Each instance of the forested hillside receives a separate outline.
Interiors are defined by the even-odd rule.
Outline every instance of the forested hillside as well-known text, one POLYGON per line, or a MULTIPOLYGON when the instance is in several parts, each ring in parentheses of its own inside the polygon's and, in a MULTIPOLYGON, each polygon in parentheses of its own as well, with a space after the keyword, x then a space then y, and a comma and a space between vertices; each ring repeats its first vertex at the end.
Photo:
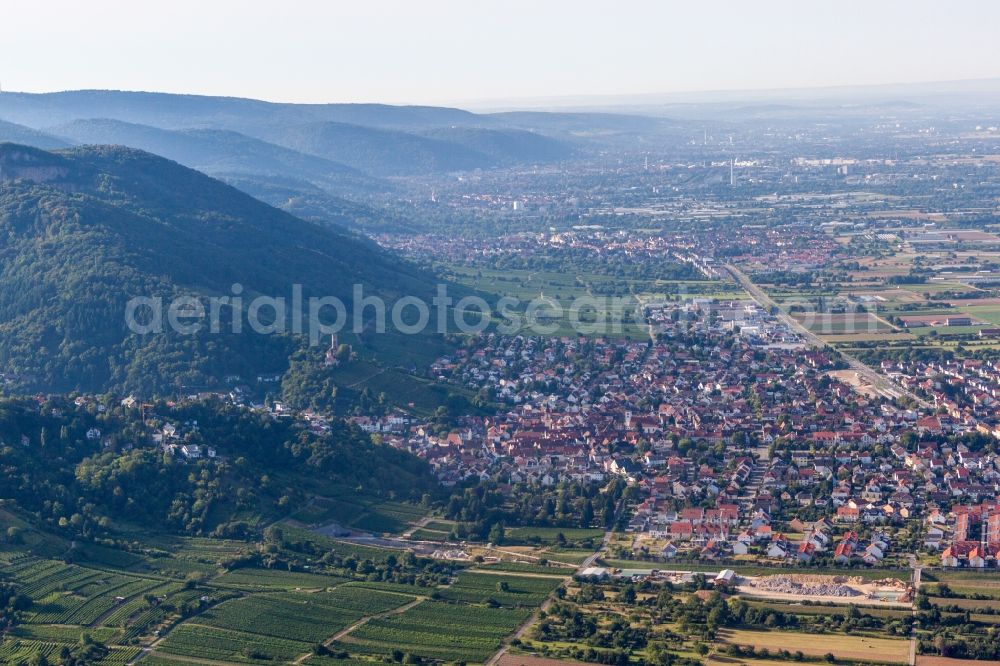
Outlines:
POLYGON ((350 304, 353 284, 362 284, 366 292, 391 297, 406 293, 431 294, 429 277, 348 231, 307 222, 271 207, 223 183, 159 157, 119 147, 90 147, 54 153, 8 145, 0 147, 4 181, 0 193, 0 279, 6 288, 0 294, 0 371, 20 387, 50 390, 116 390, 146 395, 186 387, 212 385, 228 374, 248 376, 285 369, 288 356, 302 342, 287 335, 235 334, 224 326, 221 333, 134 335, 125 326, 126 303, 137 296, 157 297, 230 295, 234 284, 240 285, 246 302, 257 295, 290 298, 292 285, 302 285, 303 296, 336 296, 350 304))

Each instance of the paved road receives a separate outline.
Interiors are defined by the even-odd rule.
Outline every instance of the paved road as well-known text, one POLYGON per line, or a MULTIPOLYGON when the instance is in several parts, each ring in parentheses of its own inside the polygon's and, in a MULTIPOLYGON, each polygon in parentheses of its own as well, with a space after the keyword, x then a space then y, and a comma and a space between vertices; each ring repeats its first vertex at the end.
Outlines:
MULTIPOLYGON (((763 308, 776 312, 775 316, 787 326, 798 333, 811 343, 819 347, 833 349, 832 346, 810 331, 799 322, 782 310, 778 303, 769 296, 746 275, 732 264, 727 264, 726 268, 734 278, 751 297, 755 301, 763 308)), ((900 386, 888 378, 854 357, 840 350, 835 350, 852 369, 882 393, 895 396, 908 396, 922 406, 929 409, 934 408, 931 404, 909 391, 900 386)))

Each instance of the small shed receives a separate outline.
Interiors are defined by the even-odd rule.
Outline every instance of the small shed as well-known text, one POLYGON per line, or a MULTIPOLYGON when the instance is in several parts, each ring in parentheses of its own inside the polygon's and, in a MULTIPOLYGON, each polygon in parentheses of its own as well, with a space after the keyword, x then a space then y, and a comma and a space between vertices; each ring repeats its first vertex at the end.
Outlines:
POLYGON ((731 569, 723 569, 715 578, 713 582, 716 587, 729 587, 735 583, 735 572, 731 569))

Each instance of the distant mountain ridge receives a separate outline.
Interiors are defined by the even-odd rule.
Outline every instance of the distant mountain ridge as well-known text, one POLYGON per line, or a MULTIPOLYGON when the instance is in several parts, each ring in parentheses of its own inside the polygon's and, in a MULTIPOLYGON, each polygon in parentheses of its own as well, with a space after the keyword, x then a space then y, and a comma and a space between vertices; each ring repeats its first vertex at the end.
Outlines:
POLYGON ((80 90, 48 93, 0 92, 0 118, 34 127, 59 125, 83 118, 108 118, 169 129, 180 129, 196 127, 226 127, 238 130, 276 124, 303 124, 313 122, 340 122, 380 127, 407 128, 482 123, 481 116, 456 108, 420 106, 395 106, 379 104, 302 104, 269 102, 243 98, 147 92, 96 90, 80 90))
POLYGON ((253 174, 303 179, 334 191, 352 191, 383 188, 381 184, 351 167, 319 157, 302 153, 229 130, 204 129, 186 130, 172 130, 108 119, 89 119, 76 121, 47 129, 50 135, 61 137, 74 144, 86 144, 125 145, 159 155, 212 175, 221 173, 234 174, 253 174))
POLYGON ((69 147, 70 143, 59 138, 31 128, 18 124, 0 120, 0 143, 6 142, 33 146, 44 149, 53 149, 69 147))
POLYGON ((122 145, 158 154, 232 184, 270 204, 315 221, 374 232, 408 228, 405 219, 379 219, 395 192, 406 186, 399 179, 485 170, 545 165, 595 154, 614 146, 644 146, 653 141, 687 135, 690 130, 663 119, 615 114, 526 112, 479 114, 456 108, 373 104, 296 104, 227 97, 101 90, 83 90, 48 93, 0 92, 0 139, 50 150, 75 145, 122 145))
MULTIPOLYGON (((337 195, 355 199, 374 189, 385 191, 391 187, 378 179, 389 176, 407 176, 552 162, 574 155, 573 134, 564 131, 558 138, 512 124, 503 116, 480 115, 454 108, 371 104, 288 104, 236 98, 156 93, 86 90, 39 94, 7 92, 0 94, 0 118, 16 125, 6 129, 9 140, 48 149, 67 144, 123 144, 159 154, 210 174, 240 174, 244 182, 252 173, 262 178, 287 177, 301 179, 337 195)), ((0 140, 6 132, 0 126, 0 140)))

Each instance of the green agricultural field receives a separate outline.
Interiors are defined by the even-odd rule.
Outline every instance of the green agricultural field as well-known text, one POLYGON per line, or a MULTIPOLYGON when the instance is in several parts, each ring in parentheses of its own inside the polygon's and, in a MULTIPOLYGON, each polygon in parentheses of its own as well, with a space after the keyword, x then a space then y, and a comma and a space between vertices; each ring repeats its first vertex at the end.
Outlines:
POLYGON ((393 516, 386 515, 378 511, 369 511, 358 517, 350 526, 367 532, 378 533, 399 533, 405 530, 407 523, 393 516))
POLYGON ((439 519, 432 520, 429 520, 425 526, 426 529, 442 532, 449 533, 456 527, 457 523, 454 521, 439 519))
MULTIPOLYGON (((1000 598, 986 599, 950 598, 935 597, 931 595, 930 600, 933 606, 944 607, 957 607, 963 610, 977 611, 988 610, 1000 610, 1000 598)), ((989 595, 989 592, 979 594, 989 595)))
POLYGON ((582 549, 551 547, 539 553, 540 556, 544 557, 553 562, 562 562, 570 564, 580 565, 588 558, 593 555, 596 549, 582 549))
POLYGON ((442 597, 449 600, 477 604, 494 602, 506 607, 538 606, 562 582, 562 578, 520 576, 466 571, 459 574, 456 580, 449 586, 439 591, 442 597))
POLYGON ((352 557, 359 560, 367 559, 380 563, 385 562, 389 556, 399 557, 403 551, 393 549, 372 547, 343 541, 308 530, 295 527, 284 523, 282 527, 286 541, 299 543, 312 549, 317 549, 321 551, 330 551, 342 558, 352 557))
POLYGON ((384 516, 395 518, 399 521, 405 523, 414 523, 420 520, 426 516, 428 512, 426 508, 413 504, 389 501, 381 501, 369 509, 375 511, 384 516))
POLYGON ((403 613, 371 621, 353 631, 332 647, 355 655, 390 656, 395 649, 424 658, 452 661, 483 662, 499 648, 501 641, 530 616, 531 609, 488 608, 429 601, 425 601, 403 613))
POLYGON ((356 495, 348 497, 317 497, 308 505, 292 516, 294 520, 313 526, 320 526, 337 523, 343 526, 374 532, 401 533, 410 525, 419 521, 427 514, 427 510, 414 504, 386 501, 356 495))
POLYGON ((190 575, 210 577, 218 573, 220 567, 220 563, 209 563, 192 559, 173 557, 149 558, 149 567, 153 574, 174 579, 183 579, 190 575))
POLYGON ((449 534, 448 532, 444 532, 426 529, 427 528, 418 528, 411 533, 410 538, 417 541, 430 541, 443 542, 448 540, 449 534))
POLYGON ((97 568, 106 568, 137 573, 143 573, 149 569, 149 565, 147 559, 141 556, 121 550, 105 547, 94 544, 87 544, 84 548, 79 563, 97 568))
POLYGON ((341 589, 350 589, 377 590, 411 596, 428 596, 434 593, 437 585, 432 583, 427 585, 385 582, 379 581, 353 581, 344 584, 341 589))
POLYGON ((597 528, 568 528, 546 527, 512 527, 506 530, 505 538, 507 542, 528 544, 551 545, 558 543, 560 533, 566 541, 575 543, 586 541, 600 542, 604 535, 604 531, 597 528))
POLYGON ((310 652, 312 644, 307 642, 300 642, 200 625, 193 623, 186 623, 175 628, 157 648, 155 652, 197 658, 248 663, 272 663, 276 661, 289 661, 300 655, 310 652))
MULTIPOLYGON (((977 597, 1000 600, 1000 587, 977 583, 953 583, 949 582, 948 585, 951 591, 952 597, 941 602, 946 602, 957 601, 963 598, 967 598, 971 599, 977 597)), ((936 596, 938 592, 936 585, 930 584, 921 586, 921 590, 931 596, 936 596)))
MULTIPOLYGON (((606 323, 609 329, 600 334, 616 337, 642 338, 647 335, 641 315, 641 299, 643 294, 684 293, 689 291, 677 282, 658 280, 634 280, 589 273, 572 274, 540 270, 496 270, 449 264, 443 268, 446 275, 459 284, 484 292, 515 298, 519 304, 509 310, 523 317, 530 302, 539 303, 539 323, 551 326, 554 330, 547 334, 557 336, 577 334, 570 316, 570 310, 577 299, 587 298, 595 301, 578 309, 578 322, 589 325, 597 321, 606 323)), ((480 321, 479 311, 470 308, 465 314, 469 324, 480 321)), ((504 323, 495 311, 492 325, 504 323)), ((699 293, 701 289, 691 288, 699 293)))
POLYGON ((339 498, 315 497, 310 504, 293 514, 293 519, 309 525, 321 525, 335 522, 347 525, 356 520, 365 512, 370 503, 360 498, 339 498))
POLYGON ((321 642, 365 616, 379 614, 413 601, 414 597, 368 589, 363 591, 356 588, 323 593, 287 593, 251 596, 226 602, 203 613, 195 620, 195 624, 260 635, 311 643, 321 642))
POLYGON ((933 294, 943 292, 947 292, 968 293, 977 291, 976 288, 956 282, 936 282, 934 283, 908 284, 900 285, 901 290, 911 292, 918 295, 926 294, 933 294))
POLYGON ((246 542, 221 539, 195 538, 179 538, 171 548, 173 555, 179 558, 192 559, 198 561, 215 563, 234 557, 247 548, 246 542))
POLYGON ((966 306, 962 308, 962 311, 970 315, 974 318, 983 320, 995 325, 1000 325, 1000 306, 966 306))
MULTIPOLYGON (((419 416, 427 417, 432 415, 436 409, 447 403, 450 396, 455 395, 470 401, 476 396, 474 392, 461 386, 451 385, 443 385, 430 379, 420 377, 401 371, 387 368, 348 390, 358 393, 367 388, 375 395, 385 393, 391 402, 404 408, 419 416)), ((415 362, 413 359, 406 359, 407 367, 415 362)), ((448 353, 443 348, 441 354, 448 353)), ((474 412, 474 408, 469 409, 474 412)))
POLYGON ((955 583, 981 587, 991 587, 1000 588, 1000 574, 973 570, 949 569, 939 569, 935 570, 924 570, 923 579, 929 582, 944 582, 953 587, 955 583))
POLYGON ((305 572, 290 572, 285 570, 275 569, 243 568, 228 572, 217 578, 212 583, 216 585, 232 588, 256 590, 277 589, 293 590, 298 589, 323 589, 335 586, 345 581, 343 577, 332 576, 305 572))
POLYGON ((333 523, 380 532, 401 532, 409 525, 417 522, 427 514, 427 509, 417 505, 385 501, 361 495, 353 495, 346 497, 317 497, 291 517, 296 521, 317 527, 333 523))
POLYGON ((821 338, 826 342, 839 348, 843 345, 854 343, 867 342, 878 342, 883 343, 912 341, 917 337, 907 332, 885 332, 882 333, 840 334, 821 335, 821 338))
POLYGON ((792 314, 793 318, 812 332, 818 335, 867 335, 883 333, 891 333, 897 330, 882 320, 869 313, 856 313, 852 314, 817 314, 813 316, 801 314, 792 314))

